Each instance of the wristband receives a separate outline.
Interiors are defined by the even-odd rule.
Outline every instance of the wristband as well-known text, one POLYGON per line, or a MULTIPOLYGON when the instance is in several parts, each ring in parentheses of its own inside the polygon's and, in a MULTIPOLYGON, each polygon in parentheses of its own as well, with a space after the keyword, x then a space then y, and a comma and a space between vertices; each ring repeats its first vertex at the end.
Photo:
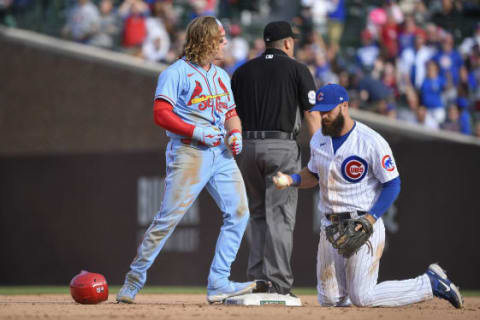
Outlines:
POLYGON ((298 174, 292 174, 291 177, 293 181, 292 186, 298 187, 301 183, 301 176, 298 174))

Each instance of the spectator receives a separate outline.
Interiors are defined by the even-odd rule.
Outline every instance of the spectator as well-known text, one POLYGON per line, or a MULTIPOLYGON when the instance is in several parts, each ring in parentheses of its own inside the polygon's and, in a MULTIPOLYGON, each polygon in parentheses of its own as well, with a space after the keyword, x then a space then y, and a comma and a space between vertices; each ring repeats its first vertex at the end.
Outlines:
POLYGON ((62 31, 62 34, 66 37, 78 42, 88 44, 93 37, 98 32, 100 23, 100 15, 96 6, 89 0, 77 0, 76 4, 67 15, 67 22, 62 31))
POLYGON ((98 32, 94 34, 90 42, 90 44, 95 46, 112 49, 115 43, 117 35, 119 34, 120 30, 119 22, 117 14, 113 8, 113 0, 102 0, 100 3, 100 12, 99 25, 98 32))
POLYGON ((390 59, 392 59, 396 57, 398 53, 398 36, 399 32, 397 24, 393 15, 390 11, 387 14, 387 21, 383 26, 381 30, 381 38, 382 51, 384 51, 386 56, 390 59))
POLYGON ((305 11, 310 11, 310 13, 305 13, 304 16, 312 16, 313 28, 317 35, 325 35, 327 28, 327 17, 329 6, 329 0, 302 0, 302 5, 305 9, 305 11))
POLYGON ((386 62, 383 69, 382 80, 383 83, 389 88, 390 88, 394 97, 397 98, 399 95, 398 86, 397 88, 396 70, 395 65, 391 62, 386 62))
POLYGON ((400 58, 399 67, 399 71, 402 76, 410 81, 417 89, 421 87, 425 78, 426 72, 426 62, 431 59, 435 52, 433 48, 426 46, 426 36, 422 31, 416 35, 415 40, 415 49, 409 48, 405 49, 402 54, 400 58))
POLYGON ((378 105, 383 103, 383 101, 390 101, 392 98, 392 91, 380 80, 378 80, 368 75, 359 80, 358 88, 360 91, 360 98, 365 102, 369 102, 368 107, 374 111, 378 111, 380 109, 378 105))
POLYGON ((441 7, 437 8, 432 8, 433 14, 431 19, 433 23, 443 29, 457 37, 461 37, 462 32, 461 27, 464 22, 462 14, 462 1, 450 0, 441 0, 441 7))
POLYGON ((442 99, 442 93, 446 87, 446 81, 439 73, 437 62, 430 60, 427 65, 427 76, 422 85, 420 90, 422 103, 427 109, 428 112, 437 123, 440 124, 444 121, 446 116, 445 107, 444 103, 442 99))
POLYGON ((346 13, 345 0, 329 0, 328 21, 328 35, 329 43, 330 47, 333 52, 337 52, 339 48, 340 41, 342 36, 345 19, 346 13))
POLYGON ((414 48, 415 44, 415 39, 416 35, 420 32, 422 32, 422 30, 416 26, 413 16, 407 16, 404 23, 403 27, 398 38, 399 47, 399 51, 400 53, 407 48, 414 48))
POLYGON ((419 106, 416 111, 416 122, 421 125, 427 128, 436 130, 439 129, 439 125, 437 121, 427 112, 427 108, 423 106, 419 106))
POLYGON ((150 61, 157 62, 166 62, 168 52, 170 48, 170 39, 168 34, 165 28, 163 21, 161 17, 162 10, 161 1, 157 1, 153 3, 152 10, 152 15, 146 19, 146 27, 147 35, 143 44, 142 49, 142 53, 144 58, 150 61))
POLYGON ((475 29, 474 33, 472 37, 465 38, 459 48, 460 53, 465 57, 472 54, 475 46, 479 47, 480 45, 480 22, 478 22, 475 29))
POLYGON ((323 86, 329 83, 336 83, 338 82, 338 78, 336 74, 331 71, 330 66, 324 54, 320 52, 316 54, 315 59, 315 73, 314 73, 317 86, 323 86))
POLYGON ((236 24, 232 24, 230 27, 230 33, 231 39, 228 44, 229 44, 229 48, 232 55, 235 61, 234 68, 233 66, 233 71, 248 60, 249 46, 248 42, 242 35, 242 29, 240 25, 236 24))
POLYGON ((381 100, 377 102, 377 113, 383 115, 388 118, 392 119, 396 119, 397 117, 396 105, 391 102, 387 102, 386 100, 381 100))
POLYGON ((374 43, 373 35, 368 29, 364 29, 361 34, 361 38, 363 46, 357 49, 356 57, 357 61, 364 71, 371 71, 377 58, 379 54, 379 47, 374 43))
POLYGON ((453 104, 448 107, 447 117, 445 122, 440 125, 441 129, 454 132, 460 132, 460 125, 459 120, 460 116, 459 115, 459 111, 456 105, 453 104))
POLYGON ((189 0, 188 2, 193 10, 190 19, 193 19, 200 16, 214 16, 215 14, 216 0, 189 0))
POLYGON ((452 81, 454 85, 457 85, 459 81, 459 77, 460 69, 463 64, 463 60, 459 52, 454 48, 454 44, 452 35, 446 34, 442 42, 442 49, 434 56, 434 60, 436 61, 440 68, 440 74, 446 79, 452 81))
POLYGON ((459 97, 456 102, 456 107, 458 108, 459 116, 458 122, 459 124, 460 132, 467 135, 472 135, 472 118, 469 111, 469 103, 467 99, 463 97, 459 97))
POLYGON ((149 13, 149 9, 146 3, 141 0, 124 0, 119 9, 119 14, 124 20, 123 40, 122 44, 126 51, 126 52, 135 56, 140 56, 142 45, 147 35, 146 24, 146 19, 149 13))

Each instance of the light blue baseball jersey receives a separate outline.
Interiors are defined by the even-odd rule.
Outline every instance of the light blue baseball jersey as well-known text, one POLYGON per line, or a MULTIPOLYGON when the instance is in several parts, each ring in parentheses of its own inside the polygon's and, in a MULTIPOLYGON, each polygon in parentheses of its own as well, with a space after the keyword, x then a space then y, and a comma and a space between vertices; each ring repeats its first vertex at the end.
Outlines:
MULTIPOLYGON (((226 71, 216 65, 212 64, 208 72, 199 66, 182 58, 174 63, 162 72, 159 76, 155 95, 155 99, 163 99, 170 103, 173 107, 173 112, 177 115, 184 121, 192 125, 205 127, 214 126, 224 132, 225 113, 234 108, 235 104, 230 82, 230 78, 226 71)), ((167 135, 171 137, 182 137, 171 132, 167 131, 167 135)))

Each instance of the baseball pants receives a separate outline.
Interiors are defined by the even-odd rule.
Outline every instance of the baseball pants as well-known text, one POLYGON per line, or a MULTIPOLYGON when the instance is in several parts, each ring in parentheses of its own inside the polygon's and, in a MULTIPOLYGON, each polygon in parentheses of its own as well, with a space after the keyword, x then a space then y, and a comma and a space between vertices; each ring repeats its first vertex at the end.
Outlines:
POLYGON ((179 222, 205 186, 218 205, 223 215, 223 222, 216 245, 215 251, 208 278, 208 288, 218 288, 226 284, 230 275, 231 264, 235 259, 249 218, 249 214, 245 186, 240 172, 234 159, 224 144, 213 148, 185 145, 177 139, 172 139, 167 146, 166 157, 166 169, 165 190, 161 207, 145 234, 143 239, 137 250, 137 254, 130 266, 131 270, 127 274, 125 283, 131 283, 140 288, 145 284, 148 270, 179 222))
POLYGON ((364 307, 390 307, 407 305, 433 298, 430 280, 426 274, 411 279, 398 281, 387 281, 377 284, 380 260, 383 253, 385 241, 385 227, 381 217, 374 225, 374 231, 370 239, 372 247, 365 245, 355 254, 349 258, 345 258, 337 252, 326 238, 325 227, 331 223, 324 218, 322 222, 317 258, 317 287, 319 303, 324 306, 347 306, 352 304, 364 307))
POLYGON ((291 174, 300 171, 300 156, 298 144, 293 140, 267 139, 244 140, 244 151, 236 158, 244 178, 248 194, 251 217, 247 235, 249 246, 249 255, 247 275, 249 280, 262 279, 271 281, 276 291, 282 294, 289 293, 294 281, 291 266, 291 259, 293 244, 293 234, 295 223, 298 194, 297 188, 287 188, 283 190, 276 189, 271 178, 279 171, 291 174))

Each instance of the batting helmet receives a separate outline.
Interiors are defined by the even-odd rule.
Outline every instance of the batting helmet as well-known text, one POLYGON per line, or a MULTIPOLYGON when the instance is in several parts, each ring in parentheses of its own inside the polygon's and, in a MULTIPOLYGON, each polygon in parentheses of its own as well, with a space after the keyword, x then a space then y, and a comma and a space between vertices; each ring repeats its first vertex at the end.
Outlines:
POLYGON ((83 270, 73 278, 70 283, 70 290, 72 298, 77 302, 81 304, 96 304, 100 302, 104 301, 108 299, 108 285, 106 280, 104 276, 100 274, 96 273, 91 273, 87 271, 83 270))

